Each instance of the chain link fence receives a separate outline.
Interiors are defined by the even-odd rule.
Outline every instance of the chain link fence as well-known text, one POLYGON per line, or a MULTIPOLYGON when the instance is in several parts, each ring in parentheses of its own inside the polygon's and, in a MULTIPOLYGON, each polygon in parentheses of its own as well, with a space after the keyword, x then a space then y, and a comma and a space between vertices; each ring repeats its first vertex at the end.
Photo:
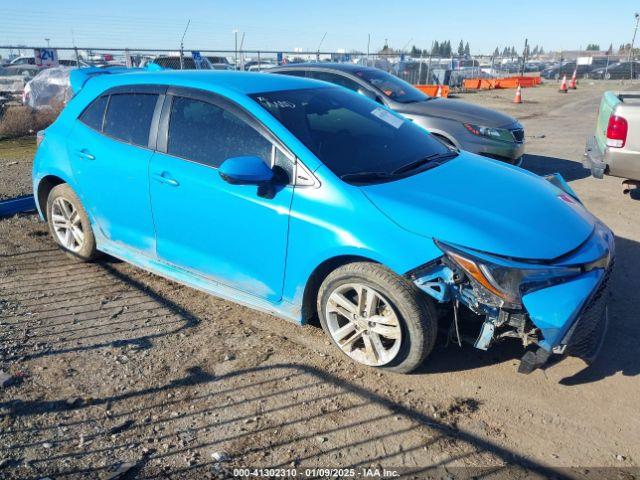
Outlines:
MULTIPOLYGON (((463 78, 478 77, 502 77, 534 69, 535 62, 525 69, 522 58, 481 56, 461 57, 443 57, 427 55, 415 56, 394 52, 365 54, 367 53, 279 51, 244 50, 240 51, 224 50, 183 50, 88 48, 57 47, 56 49, 59 64, 73 67, 106 66, 141 67, 154 63, 164 68, 181 69, 205 69, 263 71, 277 65, 307 62, 346 62, 379 68, 415 85, 434 84, 447 85, 454 88, 460 86, 463 78)), ((13 61, 12 64, 0 66, 0 77, 14 76, 33 77, 40 69, 35 65, 34 50, 38 47, 0 46, 0 61, 13 61)))
MULTIPOLYGON (((541 75, 549 80, 558 80, 565 75, 569 77, 576 72, 580 78, 609 79, 632 79, 640 77, 640 63, 623 56, 595 55, 587 58, 589 62, 565 59, 561 53, 527 58, 512 56, 493 56, 485 55, 444 57, 424 54, 414 55, 390 51, 367 54, 359 52, 244 50, 220 50, 196 49, 173 50, 167 49, 52 47, 55 63, 61 66, 80 68, 97 67, 193 69, 235 70, 259 72, 268 72, 273 66, 310 62, 327 62, 348 63, 378 68, 396 76, 414 85, 444 85, 454 92, 462 89, 464 80, 472 78, 493 79, 522 75, 533 76, 541 75)), ((33 107, 29 101, 29 82, 38 75, 39 80, 46 76, 37 74, 47 69, 38 65, 37 51, 42 52, 42 48, 30 46, 0 46, 0 122, 7 107, 24 104, 33 107)), ((51 86, 44 81, 44 89, 51 86)))

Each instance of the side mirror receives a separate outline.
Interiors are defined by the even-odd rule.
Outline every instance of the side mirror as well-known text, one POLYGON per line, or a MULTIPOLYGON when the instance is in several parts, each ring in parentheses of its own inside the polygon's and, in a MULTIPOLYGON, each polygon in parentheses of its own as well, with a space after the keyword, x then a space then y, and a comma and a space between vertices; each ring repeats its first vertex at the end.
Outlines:
POLYGON ((226 159, 219 167, 218 172, 221 178, 230 184, 243 185, 263 185, 271 182, 274 175, 273 171, 265 164, 263 160, 256 156, 243 156, 241 157, 234 157, 226 159))

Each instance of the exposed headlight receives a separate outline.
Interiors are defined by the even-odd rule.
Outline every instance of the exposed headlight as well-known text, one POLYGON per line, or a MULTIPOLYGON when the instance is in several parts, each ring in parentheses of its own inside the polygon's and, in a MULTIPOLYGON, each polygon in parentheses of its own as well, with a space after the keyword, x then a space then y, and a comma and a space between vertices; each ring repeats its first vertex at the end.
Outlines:
POLYGON ((502 141, 513 142, 514 138, 510 130, 506 129, 482 126, 469 123, 464 123, 465 128, 474 135, 487 137, 493 139, 502 141))
POLYGON ((438 246, 452 262, 461 268, 471 280, 475 282, 499 299, 499 305, 520 306, 522 293, 546 287, 577 275, 582 271, 580 267, 567 267, 517 263, 509 260, 482 254, 475 255, 440 242, 436 241, 438 246))

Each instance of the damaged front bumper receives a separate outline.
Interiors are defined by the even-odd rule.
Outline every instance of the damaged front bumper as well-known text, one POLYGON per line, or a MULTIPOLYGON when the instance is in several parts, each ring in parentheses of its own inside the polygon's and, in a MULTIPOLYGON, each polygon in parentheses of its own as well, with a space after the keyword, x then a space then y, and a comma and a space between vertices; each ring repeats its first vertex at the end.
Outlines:
MULTIPOLYGON (((477 259, 478 270, 484 269, 483 262, 501 262, 516 270, 548 272, 557 269, 561 272, 570 272, 570 276, 533 276, 534 281, 527 281, 526 276, 518 288, 518 299, 500 298, 490 284, 482 285, 470 271, 471 267, 465 265, 447 248, 441 247, 446 254, 436 261, 408 274, 420 289, 441 303, 452 302, 455 309, 454 322, 458 320, 457 309, 459 304, 463 304, 477 315, 485 317, 474 345, 478 348, 485 350, 494 342, 507 338, 519 338, 524 347, 531 347, 522 360, 519 371, 526 374, 543 365, 552 354, 567 354, 580 357, 589 362, 596 357, 602 344, 607 327, 607 302, 609 295, 609 279, 614 261, 614 238, 612 232, 601 223, 597 223, 591 236, 577 249, 559 259, 544 264, 503 259, 476 252, 476 257, 465 257, 477 259)), ((452 252, 462 252, 460 256, 464 258, 468 249, 460 248, 452 252)))

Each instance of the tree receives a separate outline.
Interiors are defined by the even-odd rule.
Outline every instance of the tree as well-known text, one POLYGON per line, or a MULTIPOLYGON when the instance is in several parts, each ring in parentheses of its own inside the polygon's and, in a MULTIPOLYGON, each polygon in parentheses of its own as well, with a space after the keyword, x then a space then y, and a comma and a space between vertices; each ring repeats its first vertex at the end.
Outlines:
POLYGON ((447 57, 451 57, 452 55, 452 49, 450 40, 447 40, 445 43, 444 55, 443 56, 447 57))
POLYGON ((493 54, 494 59, 495 57, 499 57, 500 56, 500 52, 499 47, 496 47, 493 54))
POLYGON ((606 55, 612 55, 613 51, 613 47, 612 43, 611 43, 606 53, 608 54, 606 55))
POLYGON ((470 56, 470 47, 468 42, 466 42, 464 49, 464 55, 466 56, 470 56))
POLYGON ((435 56, 439 54, 438 49, 439 49, 439 45, 438 41, 434 41, 432 47, 430 54, 435 56))
POLYGON ((460 40, 457 51, 457 54, 460 56, 464 55, 464 47, 463 40, 460 40))
POLYGON ((595 44, 588 44, 586 48, 587 51, 600 51, 600 46, 601 45, 593 43, 595 44))
POLYGON ((421 56, 422 52, 422 50, 417 48, 415 44, 414 46, 413 44, 410 54, 413 57, 417 57, 421 56))

